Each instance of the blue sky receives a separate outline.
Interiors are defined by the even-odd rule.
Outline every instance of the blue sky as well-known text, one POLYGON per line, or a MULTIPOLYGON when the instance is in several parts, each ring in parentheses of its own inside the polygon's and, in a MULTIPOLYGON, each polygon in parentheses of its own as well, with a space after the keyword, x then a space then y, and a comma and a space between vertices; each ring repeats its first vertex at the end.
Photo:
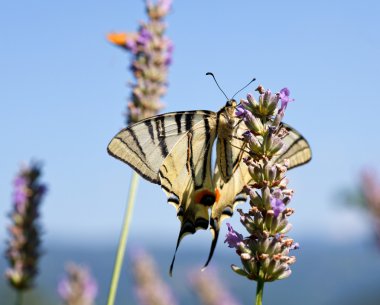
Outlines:
MULTIPOLYGON (((380 151, 378 117, 380 106, 378 95, 380 60, 379 18, 380 4, 376 0, 350 1, 206 1, 174 1, 173 11, 168 18, 168 35, 175 44, 173 64, 170 71, 168 95, 164 99, 167 111, 202 109, 218 111, 226 101, 206 73, 212 70, 228 95, 232 95, 254 76, 265 87, 277 91, 287 85, 296 101, 288 107, 285 121, 301 132, 309 141, 313 150, 313 162, 289 173, 290 185, 296 192, 292 205, 296 210, 292 235, 298 238, 320 237, 342 242, 368 233, 368 219, 361 214, 337 204, 335 195, 339 188, 355 185, 360 167, 367 165, 379 169, 378 156, 380 151)), ((104 36, 111 31, 136 31, 139 20, 146 19, 142 1, 39 1, 29 2, 2 1, 0 15, 0 33, 2 40, 0 50, 0 135, 3 143, 0 164, 0 227, 4 228, 11 205, 12 180, 22 162, 33 158, 44 161, 44 179, 50 188, 42 209, 44 229, 49 240, 112 240, 118 237, 127 194, 131 170, 125 165, 107 155, 106 148, 109 141, 123 125, 123 114, 130 91, 125 84, 133 79, 127 69, 130 58, 126 53, 108 44, 104 36)), ((166 204, 165 194, 158 187, 141 180, 131 233, 134 239, 160 239, 174 244, 179 228, 174 209, 166 204)), ((209 242, 209 233, 202 233, 188 241, 194 245, 198 240, 209 242)), ((255 85, 242 92, 253 92, 255 85)), ((232 223, 238 224, 236 216, 232 223)))

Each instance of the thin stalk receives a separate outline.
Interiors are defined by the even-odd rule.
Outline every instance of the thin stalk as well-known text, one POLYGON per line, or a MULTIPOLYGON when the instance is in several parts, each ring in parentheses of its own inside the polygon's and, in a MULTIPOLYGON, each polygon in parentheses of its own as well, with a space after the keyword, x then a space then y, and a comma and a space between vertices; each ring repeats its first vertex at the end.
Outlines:
POLYGON ((113 305, 115 300, 122 265, 124 258, 126 247, 129 231, 129 229, 132 217, 136 193, 138 184, 138 174, 134 171, 133 173, 129 190, 129 194, 126 211, 124 217, 124 221, 122 231, 120 236, 118 248, 115 260, 113 273, 109 293, 108 298, 107 305, 113 305))
POLYGON ((20 290, 18 290, 16 297, 16 299, 15 304, 18 305, 22 305, 23 296, 23 292, 20 290))
POLYGON ((258 280, 257 283, 256 296, 255 305, 262 305, 262 301, 264 286, 264 281, 262 280, 258 280))

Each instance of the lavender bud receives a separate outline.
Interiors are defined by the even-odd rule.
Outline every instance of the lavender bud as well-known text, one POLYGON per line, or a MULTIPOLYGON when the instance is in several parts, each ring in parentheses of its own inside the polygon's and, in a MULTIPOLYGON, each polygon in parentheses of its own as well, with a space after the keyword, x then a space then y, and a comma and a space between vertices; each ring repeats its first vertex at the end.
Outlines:
POLYGON ((98 289, 97 284, 87 268, 73 263, 69 263, 66 268, 66 275, 59 283, 58 288, 58 292, 65 305, 92 305, 94 304, 98 289))

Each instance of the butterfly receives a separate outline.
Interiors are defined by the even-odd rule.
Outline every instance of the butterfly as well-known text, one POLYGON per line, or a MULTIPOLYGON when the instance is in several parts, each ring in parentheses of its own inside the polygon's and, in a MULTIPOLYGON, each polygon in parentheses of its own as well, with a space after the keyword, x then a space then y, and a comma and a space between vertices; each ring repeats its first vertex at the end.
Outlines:
MULTIPOLYGON (((158 115, 135 123, 117 133, 108 146, 108 153, 114 157, 128 164, 139 174, 148 181, 160 185, 168 197, 167 201, 176 208, 177 215, 181 223, 180 230, 174 255, 170 268, 171 275, 177 250, 182 239, 188 234, 193 234, 199 229, 207 229, 210 225, 210 230, 213 236, 210 250, 205 268, 211 260, 217 243, 221 223, 224 219, 232 216, 236 204, 245 202, 247 197, 242 188, 252 180, 247 167, 241 160, 249 155, 243 148, 242 134, 247 130, 244 122, 235 116, 236 102, 232 100, 228 100, 225 106, 217 112, 203 110, 174 112, 158 115), (213 172, 211 162, 212 150, 216 139, 216 160, 213 172)), ((308 162, 311 158, 311 151, 308 143, 304 137, 294 129, 284 123, 280 127, 286 129, 287 134, 284 140, 287 146, 286 150, 271 160, 281 163, 284 159, 288 159, 290 169, 308 162)))

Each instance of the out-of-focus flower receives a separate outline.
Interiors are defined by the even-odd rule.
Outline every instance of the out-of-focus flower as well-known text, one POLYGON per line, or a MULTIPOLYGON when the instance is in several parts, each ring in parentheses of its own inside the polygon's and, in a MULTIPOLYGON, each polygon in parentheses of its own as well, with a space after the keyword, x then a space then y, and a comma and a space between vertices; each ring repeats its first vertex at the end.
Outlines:
POLYGON ((73 263, 69 263, 66 267, 66 274, 64 278, 59 282, 58 287, 58 292, 62 300, 64 305, 93 305, 98 292, 98 288, 97 284, 95 280, 92 276, 88 268, 73 263))
POLYGON ((247 95, 247 100, 243 100, 239 109, 235 113, 244 119, 247 130, 243 135, 243 139, 251 151, 251 157, 242 159, 247 166, 253 182, 243 188, 250 199, 250 210, 246 212, 238 210, 241 216, 241 221, 248 234, 243 239, 243 235, 237 232, 228 224, 228 231, 226 239, 230 247, 236 248, 236 253, 240 256, 242 267, 232 266, 233 270, 238 274, 258 282, 258 290, 262 294, 263 283, 286 278, 291 274, 290 265, 295 262, 295 256, 289 256, 290 251, 299 247, 286 235, 292 227, 287 218, 295 211, 287 206, 293 194, 293 190, 287 189, 288 180, 285 176, 289 161, 284 161, 280 164, 272 162, 272 158, 281 154, 284 146, 283 139, 287 132, 280 123, 289 99, 290 91, 286 88, 282 89, 280 93, 274 94, 260 86, 257 90, 261 93, 257 102, 252 95, 247 95), (281 108, 277 105, 281 99, 281 108))
POLYGON ((379 245, 380 245, 380 180, 378 174, 372 169, 368 168, 364 168, 361 172, 359 176, 359 186, 355 189, 348 189, 340 191, 339 196, 340 201, 351 206, 357 206, 367 210, 371 217, 373 222, 374 229, 375 235, 379 245))
POLYGON ((239 304, 233 297, 229 292, 227 288, 220 279, 221 278, 215 269, 209 268, 202 272, 195 272, 190 274, 190 281, 201 302, 201 304, 206 305, 237 305, 239 304))
POLYGON ((10 237, 7 243, 7 247, 5 255, 8 260, 10 267, 6 272, 6 276, 10 284, 17 290, 25 290, 33 287, 35 278, 38 272, 37 267, 39 258, 41 254, 40 246, 41 242, 41 229, 38 222, 39 212, 39 207, 43 197, 46 192, 46 186, 40 182, 41 170, 39 164, 33 163, 30 166, 22 168, 14 181, 13 204, 13 208, 10 214, 10 218, 12 222, 8 229, 10 237))
POLYGON ((365 203, 369 210, 373 219, 375 226, 375 231, 378 239, 380 242, 380 182, 377 175, 372 171, 367 170, 363 170, 361 176, 361 188, 365 203))
POLYGON ((140 305, 176 305, 177 303, 174 297, 172 292, 169 287, 163 280, 160 276, 153 258, 146 253, 140 250, 134 255, 133 260, 133 272, 135 280, 135 287, 136 295, 140 305))
POLYGON ((134 123, 143 119, 157 114, 163 106, 160 100, 167 90, 167 80, 168 66, 172 63, 173 44, 165 35, 166 26, 163 20, 170 11, 171 5, 171 0, 158 0, 155 4, 150 1, 146 1, 146 10, 149 18, 149 22, 142 22, 137 33, 112 33, 108 35, 108 40, 133 54, 133 62, 130 67, 137 81, 132 85, 132 96, 128 104, 127 124, 134 123))

